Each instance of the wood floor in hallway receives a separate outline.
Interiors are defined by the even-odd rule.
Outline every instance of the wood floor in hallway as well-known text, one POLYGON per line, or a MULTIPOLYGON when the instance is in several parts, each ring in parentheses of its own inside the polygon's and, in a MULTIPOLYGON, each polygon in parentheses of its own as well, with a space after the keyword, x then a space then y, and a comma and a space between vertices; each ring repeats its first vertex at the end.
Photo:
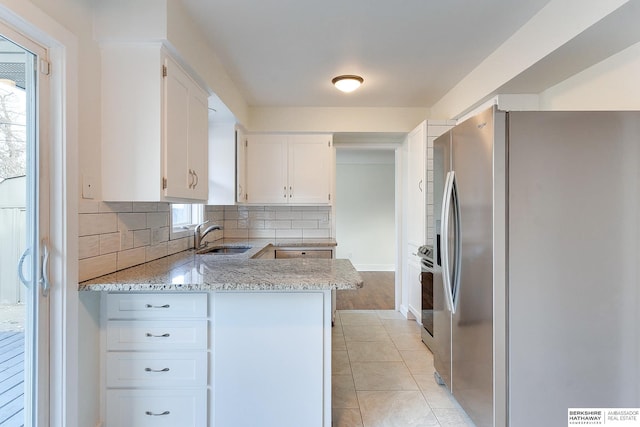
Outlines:
POLYGON ((363 280, 364 284, 361 289, 353 290, 338 290, 336 296, 336 305, 338 310, 393 310, 395 307, 395 272, 359 272, 363 280))

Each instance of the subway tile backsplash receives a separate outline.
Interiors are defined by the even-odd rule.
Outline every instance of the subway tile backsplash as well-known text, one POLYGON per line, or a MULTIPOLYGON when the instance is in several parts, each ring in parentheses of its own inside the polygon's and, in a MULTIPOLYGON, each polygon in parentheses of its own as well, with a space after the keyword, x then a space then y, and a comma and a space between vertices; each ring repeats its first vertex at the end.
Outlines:
MULTIPOLYGON (((192 236, 170 240, 170 203, 104 202, 89 200, 81 200, 79 207, 79 281, 87 280, 192 248, 193 240, 192 236)), ((213 224, 222 225, 223 230, 210 233, 204 240, 213 241, 223 238, 331 238, 331 206, 205 206, 205 218, 213 224)))
POLYGON ((81 200, 79 207, 79 280, 83 281, 182 251, 192 246, 192 237, 186 237, 169 242, 169 217, 170 205, 165 203, 103 202, 88 200, 81 200))
POLYGON ((436 138, 450 129, 455 125, 455 121, 449 120, 438 121, 432 120, 427 120, 427 147, 426 164, 427 186, 426 213, 425 214, 427 227, 426 232, 427 236, 426 243, 435 247, 435 237, 436 231, 434 225, 434 198, 433 200, 434 189, 433 185, 434 179, 434 166, 433 143, 436 138))
POLYGON ((240 206, 206 206, 205 213, 210 222, 223 225, 224 238, 331 238, 331 206, 240 206))

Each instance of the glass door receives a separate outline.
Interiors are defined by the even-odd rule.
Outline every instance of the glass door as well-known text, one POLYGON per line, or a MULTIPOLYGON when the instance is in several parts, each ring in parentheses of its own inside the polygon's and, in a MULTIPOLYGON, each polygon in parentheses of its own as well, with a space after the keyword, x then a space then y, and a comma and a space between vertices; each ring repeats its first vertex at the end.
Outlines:
POLYGON ((0 426, 45 426, 48 422, 49 332, 48 323, 48 251, 47 244, 48 228, 48 155, 44 132, 47 126, 40 120, 39 105, 46 105, 43 101, 47 86, 45 73, 40 72, 46 64, 46 50, 12 30, 0 24, 0 421, 0 426))

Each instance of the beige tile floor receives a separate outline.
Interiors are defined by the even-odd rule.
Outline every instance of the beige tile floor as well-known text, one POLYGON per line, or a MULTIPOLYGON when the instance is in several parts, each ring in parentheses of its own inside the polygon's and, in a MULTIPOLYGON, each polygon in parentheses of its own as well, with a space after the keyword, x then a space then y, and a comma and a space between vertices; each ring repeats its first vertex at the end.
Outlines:
POLYGON ((332 371, 332 407, 333 427, 416 427, 431 426, 454 427, 474 427, 472 422, 444 387, 436 384, 433 375, 433 355, 421 341, 419 325, 414 321, 407 321, 400 313, 390 310, 338 310, 333 332, 332 371))

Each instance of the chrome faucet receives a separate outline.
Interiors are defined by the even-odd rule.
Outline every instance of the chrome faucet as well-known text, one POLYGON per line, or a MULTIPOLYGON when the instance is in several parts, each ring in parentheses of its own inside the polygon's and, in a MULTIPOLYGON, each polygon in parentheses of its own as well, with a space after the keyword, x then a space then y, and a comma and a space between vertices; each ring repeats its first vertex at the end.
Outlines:
POLYGON ((212 231, 217 230, 222 230, 222 227, 218 225, 212 225, 208 227, 201 233, 200 230, 203 225, 207 224, 210 220, 207 220, 195 226, 194 231, 194 249, 200 249, 202 246, 202 240, 206 235, 212 231))

